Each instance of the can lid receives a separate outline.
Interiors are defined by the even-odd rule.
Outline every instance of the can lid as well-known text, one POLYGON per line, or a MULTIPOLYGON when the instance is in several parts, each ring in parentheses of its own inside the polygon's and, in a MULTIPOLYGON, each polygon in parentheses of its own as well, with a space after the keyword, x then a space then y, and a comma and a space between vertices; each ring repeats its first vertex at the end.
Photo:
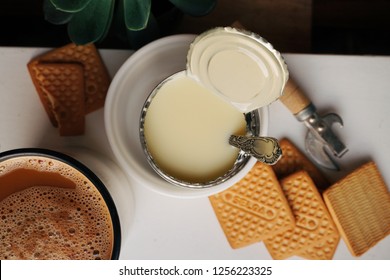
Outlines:
POLYGON ((187 73, 205 86, 223 98, 241 111, 245 113, 270 104, 281 96, 289 75, 286 64, 278 51, 274 49, 272 45, 260 36, 254 33, 229 27, 218 27, 200 34, 191 45, 187 57, 187 73))

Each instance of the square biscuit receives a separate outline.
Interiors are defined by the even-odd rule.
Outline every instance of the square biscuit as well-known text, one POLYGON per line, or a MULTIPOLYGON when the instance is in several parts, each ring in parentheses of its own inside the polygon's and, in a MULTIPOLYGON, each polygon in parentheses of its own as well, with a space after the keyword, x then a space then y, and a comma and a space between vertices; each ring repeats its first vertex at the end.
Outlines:
POLYGON ((333 185, 323 193, 324 199, 337 226, 352 255, 356 256, 360 256, 366 252, 384 238, 390 234, 390 194, 386 185, 375 163, 371 161, 363 165, 333 185))
POLYGON ((294 226, 294 218, 271 166, 258 162, 254 166, 244 178, 228 189, 219 193, 209 197, 212 207, 231 247, 234 248, 240 248, 263 240, 268 237, 277 233, 282 232, 294 226))
POLYGON ((301 170, 281 180, 281 186, 291 208, 296 221, 295 227, 274 235, 274 236, 267 238, 264 242, 269 252, 274 259, 285 259, 294 255, 309 259, 332 259, 340 238, 338 231, 325 205, 323 200, 314 183, 306 171, 301 170))
POLYGON ((43 89, 43 87, 42 87, 44 83, 49 83, 49 81, 45 82, 43 77, 40 73, 38 68, 37 67, 40 63, 36 60, 31 60, 27 65, 28 70, 31 77, 31 79, 37 92, 42 105, 43 105, 45 111, 48 116, 50 121, 54 127, 58 127, 58 123, 53 111, 52 104, 49 99, 47 94, 43 89))
POLYGON ((82 65, 84 69, 85 95, 85 113, 87 114, 103 107, 110 82, 110 78, 107 70, 103 62, 99 53, 94 44, 78 45, 73 43, 54 49, 46 53, 41 55, 34 59, 39 63, 78 63, 82 65))
POLYGON ((40 91, 46 105, 50 110, 59 128, 59 134, 62 136, 72 136, 84 134, 85 124, 84 86, 84 75, 82 65, 75 63, 39 63, 34 66, 35 78, 39 82, 40 91))
POLYGON ((294 173, 301 170, 305 170, 310 176, 314 182, 317 188, 321 191, 325 190, 330 184, 326 178, 321 172, 296 146, 293 142, 286 138, 284 138, 279 141, 280 146, 282 150, 282 156, 280 160, 273 166, 275 174, 276 174, 279 180, 294 173))

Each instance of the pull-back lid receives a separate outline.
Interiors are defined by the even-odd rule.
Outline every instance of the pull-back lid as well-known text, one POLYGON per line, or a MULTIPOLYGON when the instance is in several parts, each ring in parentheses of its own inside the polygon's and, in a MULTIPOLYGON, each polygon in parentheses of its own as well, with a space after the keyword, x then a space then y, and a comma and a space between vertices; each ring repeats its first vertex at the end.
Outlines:
POLYGON ((219 95, 241 111, 245 113, 270 104, 282 95, 285 84, 288 79, 288 73, 287 66, 279 52, 273 48, 273 46, 257 34, 229 27, 218 27, 200 34, 191 45, 187 57, 187 70, 188 74, 219 95))

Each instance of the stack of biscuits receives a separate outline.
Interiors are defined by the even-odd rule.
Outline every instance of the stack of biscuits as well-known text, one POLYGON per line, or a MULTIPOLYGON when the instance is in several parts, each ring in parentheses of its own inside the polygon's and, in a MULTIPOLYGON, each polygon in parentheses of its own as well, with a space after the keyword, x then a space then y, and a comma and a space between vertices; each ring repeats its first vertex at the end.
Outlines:
POLYGON ((276 165, 272 166, 257 162, 248 174, 240 181, 228 189, 209 197, 213 209, 231 247, 235 249, 263 241, 273 259, 284 259, 294 256, 298 256, 307 259, 333 259, 341 234, 353 256, 359 256, 365 252, 390 233, 390 196, 375 164, 371 162, 363 166, 335 184, 331 186, 323 175, 293 143, 287 139, 282 139, 280 143, 283 153, 281 160, 276 165))
POLYGON ((62 47, 52 50, 33 59, 28 63, 28 69, 33 82, 41 102, 53 126, 58 127, 60 136, 73 136, 83 134, 85 129, 85 115, 98 109, 103 107, 105 99, 110 82, 109 74, 97 50, 93 44, 82 45, 78 46, 72 43, 62 47))

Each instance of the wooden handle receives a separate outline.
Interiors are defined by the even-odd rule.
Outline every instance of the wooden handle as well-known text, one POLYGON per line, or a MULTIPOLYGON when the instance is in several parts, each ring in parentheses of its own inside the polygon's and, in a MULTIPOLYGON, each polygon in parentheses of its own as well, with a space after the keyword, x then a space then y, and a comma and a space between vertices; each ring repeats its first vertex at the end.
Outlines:
POLYGON ((310 100, 299 87, 291 77, 290 77, 285 86, 284 92, 282 96, 280 97, 280 101, 295 115, 308 106, 311 102, 310 100))

